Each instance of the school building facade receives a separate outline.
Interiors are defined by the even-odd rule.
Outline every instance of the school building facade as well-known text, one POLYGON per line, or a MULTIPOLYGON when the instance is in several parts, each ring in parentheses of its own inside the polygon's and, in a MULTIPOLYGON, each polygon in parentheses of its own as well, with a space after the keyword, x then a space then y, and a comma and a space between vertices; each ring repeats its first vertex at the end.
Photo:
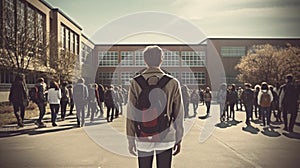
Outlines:
MULTIPOLYGON (((42 65, 55 69, 55 62, 58 58, 61 52, 69 52, 76 55, 80 66, 78 67, 82 73, 77 75, 85 78, 87 82, 96 82, 105 85, 121 85, 128 87, 130 79, 145 67, 142 51, 150 44, 96 44, 82 33, 82 27, 69 17, 60 9, 53 7, 43 0, 2 0, 0 3, 0 49, 4 48, 6 42, 4 37, 8 35, 17 36, 19 26, 25 25, 29 25, 36 28, 34 33, 40 35, 35 37, 41 44, 45 44, 52 40, 59 46, 51 50, 51 47, 41 53, 41 56, 46 58, 42 65)), ((235 69, 240 60, 253 45, 268 44, 279 46, 284 46, 288 43, 294 46, 300 46, 300 38, 240 38, 226 37, 222 38, 214 37, 208 37, 206 40, 198 44, 156 44, 164 50, 164 60, 162 68, 175 77, 182 83, 191 88, 195 88, 209 86, 217 87, 221 82, 234 83, 238 83, 236 77, 238 73, 235 69)), ((6 99, 9 88, 14 79, 15 74, 4 67, 0 63, 0 97, 6 99)), ((27 73, 26 82, 29 84, 34 84, 37 78, 41 76, 47 78, 49 71, 41 69, 37 70, 29 68, 27 73)))

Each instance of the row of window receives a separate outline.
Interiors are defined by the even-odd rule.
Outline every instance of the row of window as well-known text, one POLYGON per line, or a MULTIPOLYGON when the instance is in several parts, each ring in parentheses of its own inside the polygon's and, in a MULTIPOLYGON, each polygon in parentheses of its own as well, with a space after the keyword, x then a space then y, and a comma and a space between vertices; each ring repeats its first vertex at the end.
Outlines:
MULTIPOLYGON (((120 61, 119 58, 119 52, 117 51, 100 51, 99 53, 98 51, 99 66, 108 66, 114 67, 119 65, 122 66, 144 66, 144 62, 143 53, 142 51, 121 51, 120 54, 120 61)), ((179 51, 164 51, 164 60, 162 66, 165 67, 177 66, 190 67, 204 67, 206 64, 206 58, 205 51, 183 51, 182 50, 181 55, 179 51)))
POLYGON ((79 55, 79 35, 74 32, 69 28, 66 26, 62 24, 61 23, 61 28, 60 33, 61 37, 60 42, 61 40, 61 47, 66 50, 71 52, 73 54, 79 55))
MULTIPOLYGON (((134 72, 109 72, 101 72, 99 73, 98 74, 98 82, 105 85, 111 84, 116 85, 129 85, 131 80, 135 74, 134 72)), ((171 75, 178 79, 181 83, 181 84, 192 85, 206 85, 206 76, 205 72, 170 72, 171 75)))
POLYGON ((222 47, 221 48, 221 56, 224 57, 238 57, 245 56, 246 54, 246 47, 244 46, 224 46, 222 47))

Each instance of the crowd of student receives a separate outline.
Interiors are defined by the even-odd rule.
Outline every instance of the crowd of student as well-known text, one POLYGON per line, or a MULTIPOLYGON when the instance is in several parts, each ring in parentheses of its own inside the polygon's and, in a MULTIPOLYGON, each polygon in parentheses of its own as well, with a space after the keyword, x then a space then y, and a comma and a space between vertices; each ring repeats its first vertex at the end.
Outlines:
POLYGON ((272 112, 277 122, 282 122, 283 117, 284 128, 282 129, 293 133, 299 107, 299 100, 300 88, 294 80, 292 75, 286 75, 286 83, 282 85, 278 84, 274 87, 266 82, 262 82, 261 85, 257 85, 253 88, 250 83, 245 83, 244 88, 240 87, 236 90, 236 88, 234 84, 228 86, 228 90, 226 84, 221 84, 218 94, 218 102, 220 105, 220 121, 223 122, 226 118, 228 121, 232 114, 234 121, 235 105, 237 110, 241 110, 245 109, 246 113, 246 120, 245 122, 247 126, 251 126, 251 121, 254 121, 254 117, 258 120, 262 122, 261 125, 266 129, 270 128, 271 118, 272 112), (288 121, 288 114, 290 114, 290 118, 288 121), (228 113, 230 107, 230 115, 228 113))
POLYGON ((22 74, 18 74, 10 89, 9 101, 13 104, 14 112, 19 127, 24 127, 23 123, 25 114, 25 109, 28 105, 30 100, 37 104, 39 111, 39 116, 35 123, 38 127, 44 127, 46 126, 43 121, 44 116, 46 112, 46 107, 48 103, 49 105, 51 113, 51 122, 53 127, 57 126, 57 116, 60 111, 60 118, 63 122, 66 118, 67 106, 69 106, 70 111, 68 115, 73 115, 74 106, 76 109, 77 126, 81 128, 84 124, 86 118, 89 118, 92 123, 97 115, 100 118, 104 117, 104 106, 106 106, 107 112, 106 116, 107 122, 112 122, 114 118, 118 118, 119 115, 123 113, 123 107, 127 102, 127 90, 119 86, 109 86, 105 87, 101 84, 93 83, 86 85, 83 79, 79 79, 77 83, 73 84, 68 82, 63 82, 59 85, 56 81, 51 81, 48 87, 43 78, 39 78, 34 87, 28 90, 25 81, 25 76, 22 74))

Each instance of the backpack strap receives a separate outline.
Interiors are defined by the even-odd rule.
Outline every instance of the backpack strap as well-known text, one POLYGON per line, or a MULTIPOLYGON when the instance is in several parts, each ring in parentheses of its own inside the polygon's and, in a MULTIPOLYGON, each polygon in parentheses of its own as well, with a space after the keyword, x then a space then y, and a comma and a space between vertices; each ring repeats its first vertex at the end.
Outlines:
POLYGON ((143 89, 149 86, 149 84, 148 83, 142 75, 139 75, 133 79, 139 84, 139 86, 143 89))
POLYGON ((163 75, 161 79, 158 81, 157 85, 162 89, 172 78, 171 77, 167 75, 163 75))

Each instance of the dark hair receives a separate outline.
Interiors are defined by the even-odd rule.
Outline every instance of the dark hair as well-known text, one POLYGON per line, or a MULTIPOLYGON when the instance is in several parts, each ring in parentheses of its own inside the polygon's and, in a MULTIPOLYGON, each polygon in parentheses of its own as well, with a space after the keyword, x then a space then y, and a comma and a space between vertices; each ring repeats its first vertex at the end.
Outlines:
POLYGON ((269 88, 267 82, 262 82, 261 86, 261 90, 269 90, 269 88))
POLYGON ((41 78, 38 78, 37 82, 40 83, 44 82, 44 78, 40 77, 41 78))
POLYGON ((15 78, 15 81, 25 81, 25 75, 23 74, 17 74, 15 78))
POLYGON ((54 88, 55 90, 59 90, 59 86, 57 82, 53 81, 51 81, 50 84, 50 88, 54 88))
POLYGON ((249 83, 245 83, 244 86, 247 87, 251 88, 253 86, 249 83))
POLYGON ((287 76, 286 74, 286 78, 288 82, 292 82, 293 80, 293 75, 292 74, 288 74, 287 76))
POLYGON ((62 84, 62 87, 66 87, 68 84, 65 80, 62 84))

